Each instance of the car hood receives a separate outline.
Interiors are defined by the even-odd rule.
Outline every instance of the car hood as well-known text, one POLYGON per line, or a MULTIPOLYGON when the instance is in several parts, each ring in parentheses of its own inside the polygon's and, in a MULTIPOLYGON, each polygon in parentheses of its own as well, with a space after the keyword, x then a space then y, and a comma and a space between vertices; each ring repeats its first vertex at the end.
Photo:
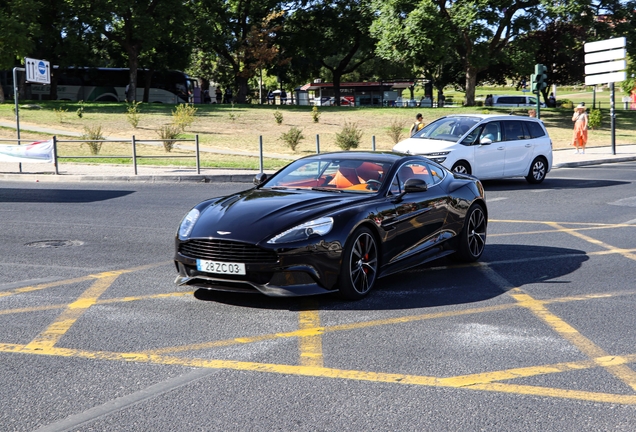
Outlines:
POLYGON ((439 152, 441 151, 452 150, 458 143, 449 141, 420 138, 409 138, 397 144, 393 147, 393 151, 402 153, 415 154, 425 154, 439 152))
POLYGON ((366 197, 355 194, 312 191, 286 191, 266 189, 252 189, 222 198, 200 210, 201 214, 192 231, 190 238, 209 238, 226 239, 256 243, 267 239, 297 225, 324 215, 330 211, 362 200, 366 197))

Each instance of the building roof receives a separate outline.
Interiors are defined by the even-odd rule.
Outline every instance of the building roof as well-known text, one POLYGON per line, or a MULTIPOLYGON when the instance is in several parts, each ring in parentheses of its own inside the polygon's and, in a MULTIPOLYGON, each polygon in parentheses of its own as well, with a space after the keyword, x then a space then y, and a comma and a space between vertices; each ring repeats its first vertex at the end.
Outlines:
MULTIPOLYGON (((405 89, 414 85, 414 81, 383 81, 379 82, 340 82, 340 88, 360 88, 362 89, 370 87, 388 87, 396 89, 405 89)), ((303 91, 325 89, 334 87, 333 83, 312 82, 304 85, 299 89, 303 91)))

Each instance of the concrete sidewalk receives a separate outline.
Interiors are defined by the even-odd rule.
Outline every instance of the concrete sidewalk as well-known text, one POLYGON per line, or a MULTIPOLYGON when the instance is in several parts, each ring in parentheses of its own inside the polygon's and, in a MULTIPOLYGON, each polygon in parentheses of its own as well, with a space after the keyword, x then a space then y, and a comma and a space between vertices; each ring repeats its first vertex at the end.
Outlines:
MULTIPOLYGON (((136 176, 132 165, 124 165, 60 163, 57 176, 53 164, 31 164, 23 163, 21 173, 17 163, 10 163, 0 162, 0 180, 9 181, 83 182, 88 181, 123 182, 144 182, 148 183, 167 182, 251 182, 258 170, 222 169, 202 168, 198 175, 195 168, 138 166, 136 176)), ((557 169, 630 161, 636 161, 636 145, 621 145, 616 147, 616 155, 612 154, 611 147, 598 147, 588 148, 584 154, 576 154, 574 149, 554 150, 553 155, 553 174, 557 169)), ((269 173, 274 171, 265 171, 269 173)))

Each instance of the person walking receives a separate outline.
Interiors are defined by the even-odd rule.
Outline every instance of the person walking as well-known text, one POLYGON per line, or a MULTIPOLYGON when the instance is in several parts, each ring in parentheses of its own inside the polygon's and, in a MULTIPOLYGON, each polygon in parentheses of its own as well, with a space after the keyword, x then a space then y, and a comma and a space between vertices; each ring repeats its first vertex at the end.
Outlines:
POLYGON ((412 136, 417 132, 422 129, 425 125, 423 121, 423 117, 421 113, 416 114, 416 120, 414 124, 411 127, 409 136, 412 136))
POLYGON ((587 142, 588 136, 588 116, 586 112, 585 102, 581 102, 574 110, 574 113, 572 117, 572 121, 574 122, 574 128, 573 135, 572 144, 576 149, 576 153, 585 153, 585 147, 587 142))

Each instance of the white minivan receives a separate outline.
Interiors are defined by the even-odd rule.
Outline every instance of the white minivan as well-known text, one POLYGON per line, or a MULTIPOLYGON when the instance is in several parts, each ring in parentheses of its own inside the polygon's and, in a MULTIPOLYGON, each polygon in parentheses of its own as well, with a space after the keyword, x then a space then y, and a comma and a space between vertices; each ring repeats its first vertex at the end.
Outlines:
POLYGON ((552 142, 541 120, 531 117, 507 115, 463 114, 446 116, 438 119, 429 124, 409 138, 395 145, 393 151, 404 153, 422 155, 456 172, 470 174, 482 180, 509 177, 525 177, 528 183, 540 184, 551 169, 553 160, 552 149, 552 142))
MULTIPOLYGON (((493 107, 536 107, 537 103, 537 99, 536 96, 514 95, 493 95, 493 107)), ((545 103, 541 103, 540 106, 545 107, 545 103)))

